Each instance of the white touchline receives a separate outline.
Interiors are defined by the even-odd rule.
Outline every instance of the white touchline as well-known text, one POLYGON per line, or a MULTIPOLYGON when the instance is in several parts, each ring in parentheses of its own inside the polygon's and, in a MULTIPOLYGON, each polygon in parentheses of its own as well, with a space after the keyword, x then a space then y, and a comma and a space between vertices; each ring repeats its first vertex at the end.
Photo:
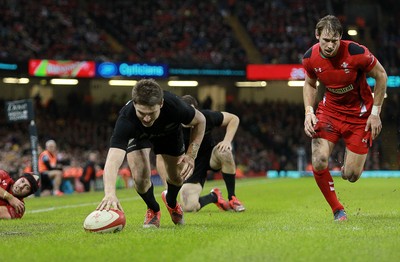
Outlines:
MULTIPOLYGON (((25 212, 26 213, 37 213, 48 212, 61 209, 66 209, 80 207, 88 206, 92 205, 96 206, 100 203, 98 202, 92 202, 90 203, 85 203, 73 205, 68 205, 52 207, 41 209, 30 210, 25 212)), ((120 201, 138 200, 141 198, 139 197, 130 197, 132 198, 128 198, 120 199, 120 201)))
MULTIPOLYGON (((25 212, 27 214, 40 213, 53 211, 61 209, 65 209, 81 207, 94 205, 95 206, 96 206, 100 203, 98 202, 93 202, 89 203, 84 203, 72 205, 57 206, 53 207, 45 208, 41 209, 29 210, 25 212)), ((264 180, 256 180, 258 181, 250 180, 249 181, 243 180, 239 183, 237 183, 236 187, 249 186, 256 184, 265 183, 277 182, 281 179, 266 179, 264 180)), ((123 201, 137 200, 142 199, 138 196, 136 197, 135 197, 120 199, 121 203, 123 201)))

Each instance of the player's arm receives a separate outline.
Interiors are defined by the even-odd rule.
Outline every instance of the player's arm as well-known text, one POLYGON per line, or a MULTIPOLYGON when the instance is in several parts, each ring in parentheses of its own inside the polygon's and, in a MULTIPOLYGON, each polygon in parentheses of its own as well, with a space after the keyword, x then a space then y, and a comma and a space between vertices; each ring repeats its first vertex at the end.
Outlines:
POLYGON ((116 196, 116 181, 118 172, 123 162, 126 152, 127 151, 117 148, 111 147, 108 152, 105 165, 103 177, 105 195, 102 201, 96 209, 101 210, 105 209, 108 210, 111 208, 117 208, 121 210, 123 209, 119 202, 116 196))
POLYGON ((216 145, 218 146, 216 146, 220 151, 231 150, 232 144, 232 142, 238 128, 240 122, 239 117, 231 113, 225 112, 221 112, 223 115, 223 120, 221 125, 222 127, 226 127, 226 132, 223 141, 222 141, 216 145))
POLYGON ((381 130, 382 126, 380 118, 380 113, 384 98, 386 93, 387 85, 387 75, 385 70, 378 60, 373 69, 367 74, 374 78, 376 82, 374 90, 374 101, 371 113, 367 121, 367 124, 365 130, 371 130, 372 139, 375 139, 379 134, 381 130))
POLYGON ((206 120, 203 114, 199 110, 195 109, 195 115, 191 122, 187 126, 192 126, 190 139, 189 144, 187 151, 183 156, 178 162, 178 164, 185 163, 180 174, 183 179, 187 179, 192 173, 194 168, 194 161, 197 156, 200 146, 204 136, 206 124, 206 120))
POLYGON ((374 90, 374 106, 378 106, 381 107, 383 103, 386 92, 387 86, 387 74, 385 70, 378 60, 376 64, 373 68, 368 74, 369 76, 373 77, 376 81, 375 87, 374 90))
POLYGON ((314 127, 317 121, 317 119, 314 113, 314 105, 316 100, 318 88, 317 90, 317 80, 312 78, 310 78, 306 73, 303 89, 303 96, 305 111, 305 116, 304 129, 307 136, 312 137, 315 132, 314 127))
POLYGON ((25 207, 24 202, 20 201, 20 200, 9 193, 4 189, 0 187, 0 198, 7 201, 10 205, 14 207, 17 213, 20 214, 24 212, 25 207))
POLYGON ((204 136, 206 124, 206 121, 204 116, 199 110, 195 109, 195 115, 191 122, 190 122, 189 126, 192 126, 190 139, 188 148, 186 154, 190 156, 194 159, 197 157, 197 154, 204 136))

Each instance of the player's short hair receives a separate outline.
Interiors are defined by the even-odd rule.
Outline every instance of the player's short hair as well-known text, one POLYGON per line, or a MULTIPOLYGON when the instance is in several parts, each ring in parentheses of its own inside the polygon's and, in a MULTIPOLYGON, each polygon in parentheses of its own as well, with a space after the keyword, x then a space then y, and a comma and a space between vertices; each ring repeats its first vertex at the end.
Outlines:
POLYGON ((153 106, 158 104, 161 105, 163 101, 163 91, 159 84, 153 79, 143 79, 139 81, 138 81, 136 85, 133 87, 132 92, 132 99, 133 103, 148 106, 153 106))
POLYGON ((316 25, 316 31, 318 35, 321 35, 323 30, 325 30, 330 33, 332 33, 341 37, 343 33, 343 28, 340 21, 336 16, 330 15, 326 15, 326 16, 320 19, 316 25))
POLYGON ((193 96, 189 95, 184 95, 183 97, 182 95, 182 100, 187 104, 193 106, 194 106, 197 110, 199 106, 198 102, 193 96))
POLYGON ((22 177, 26 178, 30 185, 31 189, 28 195, 35 193, 38 189, 39 187, 38 182, 35 178, 31 173, 24 173, 21 177, 22 179, 22 177))

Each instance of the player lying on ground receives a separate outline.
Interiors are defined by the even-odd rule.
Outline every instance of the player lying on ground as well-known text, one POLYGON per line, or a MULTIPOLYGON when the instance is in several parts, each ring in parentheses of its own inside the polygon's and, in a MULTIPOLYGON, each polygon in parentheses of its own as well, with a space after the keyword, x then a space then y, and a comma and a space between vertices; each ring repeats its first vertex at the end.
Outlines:
POLYGON ((24 198, 34 193, 38 190, 38 184, 37 180, 34 175, 27 173, 23 174, 21 177, 14 181, 6 171, 0 169, 0 219, 11 219, 20 218, 24 215, 25 209, 25 205, 23 199, 24 198))

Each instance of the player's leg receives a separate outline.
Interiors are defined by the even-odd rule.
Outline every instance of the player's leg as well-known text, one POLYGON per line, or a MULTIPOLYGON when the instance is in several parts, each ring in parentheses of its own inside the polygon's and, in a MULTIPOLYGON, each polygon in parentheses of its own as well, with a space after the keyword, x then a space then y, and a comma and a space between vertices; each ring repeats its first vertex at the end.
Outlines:
POLYGON ((177 201, 177 197, 183 183, 183 178, 179 175, 182 169, 182 165, 178 165, 178 162, 181 156, 175 156, 164 154, 160 154, 160 160, 162 160, 165 168, 166 178, 167 190, 162 192, 162 198, 171 216, 172 221, 176 224, 180 225, 184 224, 183 211, 180 205, 177 201))
POLYGON ((167 181, 166 183, 167 176, 167 172, 165 166, 164 161, 161 156, 162 155, 156 155, 156 165, 158 173, 160 177, 165 188, 167 189, 167 181))
POLYGON ((342 168, 342 178, 351 182, 355 182, 359 179, 364 168, 365 163, 370 146, 372 146, 371 135, 371 131, 365 131, 365 125, 353 124, 354 125, 349 125, 348 130, 351 130, 351 132, 346 132, 344 135, 344 139, 346 143, 346 151, 345 155, 344 164, 342 168))
POLYGON ((162 192, 162 198, 171 216, 172 221, 176 224, 184 224, 183 211, 180 205, 177 201, 177 197, 183 183, 183 179, 180 174, 184 164, 182 163, 178 165, 179 161, 185 152, 183 134, 181 131, 174 133, 165 136, 152 139, 154 152, 157 157, 159 155, 158 161, 164 162, 158 166, 163 166, 166 176, 165 180, 166 182, 167 190, 162 192))
POLYGON ((346 149, 345 159, 344 163, 345 163, 342 168, 342 177, 350 182, 356 182, 360 177, 364 168, 365 162, 366 162, 367 154, 358 154, 351 151, 347 148, 346 149))
POLYGON ((180 192, 180 197, 182 205, 183 210, 189 212, 195 212, 199 210, 200 210, 201 206, 199 202, 200 195, 203 189, 200 183, 186 183, 182 185, 180 192))
POLYGON ((146 204, 148 209, 145 218, 144 227, 159 227, 159 220, 161 215, 160 211, 160 207, 155 198, 154 193, 154 188, 151 179, 150 148, 144 148, 127 153, 127 160, 134 182, 134 186, 136 190, 146 204))
POLYGON ((180 174, 182 167, 177 165, 178 161, 180 157, 179 157, 163 154, 160 155, 160 160, 162 160, 163 164, 164 165, 159 165, 164 167, 165 172, 166 176, 165 180, 167 185, 167 189, 168 193, 166 197, 169 206, 171 207, 175 207, 177 202, 176 202, 179 191, 180 190, 183 183, 183 180, 180 174))
POLYGON ((210 167, 215 170, 221 169, 222 175, 227 189, 230 208, 237 212, 245 211, 245 208, 241 202, 238 199, 235 194, 235 186, 236 166, 234 158, 232 151, 225 151, 221 152, 217 147, 214 147, 211 154, 210 163, 210 167))
POLYGON ((321 191, 332 210, 334 214, 339 211, 344 209, 343 205, 339 201, 336 194, 334 186, 334 182, 332 177, 329 171, 328 166, 329 157, 334 147, 334 143, 322 138, 314 138, 312 141, 312 158, 313 174, 316 182, 321 191))

